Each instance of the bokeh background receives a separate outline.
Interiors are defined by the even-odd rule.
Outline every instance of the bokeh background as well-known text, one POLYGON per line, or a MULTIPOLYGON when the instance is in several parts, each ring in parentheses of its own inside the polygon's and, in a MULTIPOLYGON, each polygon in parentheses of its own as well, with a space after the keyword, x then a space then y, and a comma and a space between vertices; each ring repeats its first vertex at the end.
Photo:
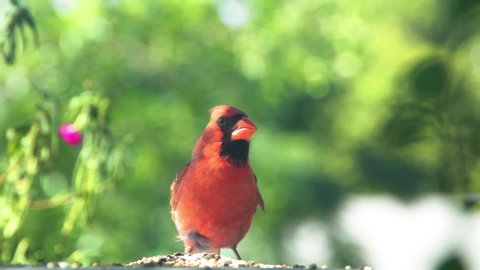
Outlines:
POLYGON ((315 263, 334 267, 370 265, 378 269, 480 269, 480 213, 476 210, 480 181, 480 5, 476 0, 359 1, 341 0, 256 1, 252 0, 172 1, 89 0, 0 1, 1 45, 4 56, 11 56, 9 22, 23 17, 24 41, 18 27, 14 59, 5 59, 0 65, 0 260, 5 263, 26 263, 64 260, 107 263, 131 261, 146 256, 182 251, 169 212, 170 183, 190 158, 192 148, 208 119, 208 108, 218 104, 231 104, 244 110, 259 127, 251 146, 251 163, 257 175, 266 206, 266 213, 258 212, 248 235, 238 247, 244 258, 269 263, 315 263), (84 144, 70 147, 58 137, 56 130, 61 122, 72 122, 84 132, 84 144), (36 31, 32 31, 29 14, 34 19, 36 31))

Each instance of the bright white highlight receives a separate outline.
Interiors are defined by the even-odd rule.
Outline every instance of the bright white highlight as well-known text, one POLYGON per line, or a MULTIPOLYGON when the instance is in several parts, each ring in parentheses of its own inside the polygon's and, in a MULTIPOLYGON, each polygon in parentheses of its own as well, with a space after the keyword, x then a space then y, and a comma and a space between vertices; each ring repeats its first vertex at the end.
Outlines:
MULTIPOLYGON (((402 270, 406 269, 425 270, 434 270, 450 256, 458 255, 466 268, 470 270, 480 270, 480 257, 478 252, 480 248, 480 213, 465 212, 460 207, 459 202, 446 197, 438 196, 427 196, 408 203, 401 201, 390 196, 365 196, 348 198, 338 215, 338 221, 331 224, 338 224, 339 228, 330 228, 331 232, 340 233, 342 238, 348 239, 353 245, 358 246, 359 256, 363 256, 365 263, 375 269, 390 270, 402 270)), ((307 220, 301 222, 286 232, 283 243, 289 262, 305 264, 315 263, 326 264, 334 269, 345 265, 333 265, 331 261, 333 249, 328 234, 329 228, 319 220, 307 220)))
POLYGON ((374 269, 395 270, 413 269, 422 270, 433 270, 447 256, 452 254, 462 239, 462 235, 466 233, 466 219, 456 207, 449 201, 440 197, 428 197, 411 204, 404 204, 390 197, 368 197, 351 199, 344 208, 340 218, 345 231, 364 251, 365 259, 374 269))
POLYGON ((219 17, 223 24, 232 29, 237 29, 241 28, 247 24, 250 18, 250 12, 248 8, 243 1, 239 0, 225 0, 219 3, 218 9, 219 17))
POLYGON ((307 220, 297 225, 293 230, 293 233, 290 229, 285 233, 286 237, 284 239, 284 246, 288 253, 289 260, 293 263, 307 264, 316 263, 324 263, 329 261, 331 254, 330 250, 331 250, 327 233, 326 228, 319 220, 307 220))

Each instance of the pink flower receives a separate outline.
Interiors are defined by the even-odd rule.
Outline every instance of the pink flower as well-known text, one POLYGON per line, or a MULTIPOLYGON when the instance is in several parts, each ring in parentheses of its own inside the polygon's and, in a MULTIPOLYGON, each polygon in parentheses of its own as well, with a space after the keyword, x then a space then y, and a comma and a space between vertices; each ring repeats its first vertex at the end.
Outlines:
POLYGON ((64 123, 58 128, 58 132, 61 138, 68 144, 72 146, 74 146, 78 145, 82 143, 83 137, 81 133, 73 124, 69 123, 64 123))

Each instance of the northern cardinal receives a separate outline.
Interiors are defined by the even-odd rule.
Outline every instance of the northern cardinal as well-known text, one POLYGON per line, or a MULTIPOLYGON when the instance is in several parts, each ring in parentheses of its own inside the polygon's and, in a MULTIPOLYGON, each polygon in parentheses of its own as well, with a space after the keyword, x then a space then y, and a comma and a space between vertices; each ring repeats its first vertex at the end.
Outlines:
POLYGON ((172 218, 176 226, 180 238, 184 243, 186 253, 210 252, 219 254, 221 248, 232 248, 238 260, 241 258, 236 248, 238 243, 243 239, 249 229, 252 219, 257 207, 264 209, 264 203, 257 186, 257 180, 249 164, 249 140, 256 130, 255 124, 249 119, 245 113, 233 107, 225 105, 219 105, 210 109, 210 119, 203 133, 198 140, 192 152, 192 159, 178 175, 171 185, 172 194, 170 203, 172 212, 172 218))

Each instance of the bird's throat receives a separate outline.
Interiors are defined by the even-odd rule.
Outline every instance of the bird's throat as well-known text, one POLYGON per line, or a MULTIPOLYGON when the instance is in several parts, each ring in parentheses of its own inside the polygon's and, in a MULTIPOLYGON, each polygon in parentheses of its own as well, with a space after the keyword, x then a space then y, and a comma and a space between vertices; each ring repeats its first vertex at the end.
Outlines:
POLYGON ((233 141, 223 142, 221 148, 220 156, 226 158, 228 162, 232 163, 233 165, 240 166, 245 164, 248 162, 249 148, 249 142, 244 140, 235 140, 233 141))

